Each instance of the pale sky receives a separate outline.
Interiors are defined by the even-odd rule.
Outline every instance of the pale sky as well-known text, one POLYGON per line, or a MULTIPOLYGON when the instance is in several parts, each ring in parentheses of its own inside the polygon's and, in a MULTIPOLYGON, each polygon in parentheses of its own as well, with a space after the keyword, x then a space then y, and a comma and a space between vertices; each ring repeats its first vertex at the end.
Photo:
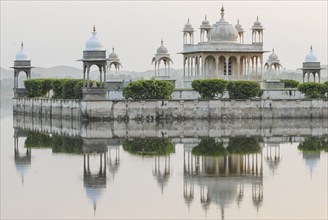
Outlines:
MULTIPOLYGON (((92 27, 95 23, 100 40, 109 54, 113 45, 123 65, 123 70, 138 71, 145 71, 153 68, 151 60, 158 47, 162 38, 174 62, 171 68, 182 69, 182 55, 177 53, 182 52, 182 30, 188 19, 196 31, 194 36, 195 43, 199 43, 199 27, 206 14, 211 25, 220 19, 220 7, 224 4, 226 21, 235 25, 238 18, 245 31, 245 43, 251 43, 251 27, 258 16, 264 28, 264 50, 271 51, 273 47, 283 66, 288 69, 300 68, 311 45, 321 64, 327 64, 327 0, 296 1, 143 1, 11 1, 1 0, 1 61, 0 66, 7 69, 12 65, 22 40, 34 66, 41 67, 51 67, 61 65, 67 65, 82 69, 82 63, 75 61, 81 58, 86 42, 91 35, 92 27)), ((268 58, 271 52, 264 54, 264 60, 268 58)))

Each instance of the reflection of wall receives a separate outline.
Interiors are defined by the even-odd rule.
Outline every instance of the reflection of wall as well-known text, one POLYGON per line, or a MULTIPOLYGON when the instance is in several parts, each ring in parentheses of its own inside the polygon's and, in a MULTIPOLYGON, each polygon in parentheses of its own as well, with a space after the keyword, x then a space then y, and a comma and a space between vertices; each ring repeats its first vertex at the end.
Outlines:
POLYGON ((184 180, 183 193, 186 205, 189 207, 194 199, 195 191, 199 190, 200 202, 205 212, 208 210, 210 205, 214 204, 220 207, 222 220, 224 217, 224 213, 225 207, 234 202, 238 204, 244 199, 244 186, 249 184, 252 188, 252 198, 250 198, 253 202, 254 207, 258 210, 263 201, 263 159, 262 152, 260 153, 239 155, 234 154, 226 156, 213 157, 207 156, 196 156, 192 154, 190 149, 187 147, 184 151, 184 180))
POLYGON ((257 120, 231 120, 227 121, 215 120, 195 120, 175 121, 158 123, 140 122, 131 120, 126 122, 122 121, 106 121, 102 122, 73 120, 50 118, 42 118, 23 115, 14 115, 14 127, 29 130, 50 133, 55 133, 59 135, 70 136, 78 136, 84 138, 105 138, 109 140, 130 137, 162 137, 163 133, 168 138, 174 138, 174 143, 182 143, 180 139, 203 137, 225 137, 236 136, 261 137, 266 142, 276 141, 277 142, 298 142, 302 140, 294 137, 311 136, 322 136, 327 133, 328 125, 328 118, 316 119, 286 119, 282 120, 278 119, 273 120, 269 119, 257 120))

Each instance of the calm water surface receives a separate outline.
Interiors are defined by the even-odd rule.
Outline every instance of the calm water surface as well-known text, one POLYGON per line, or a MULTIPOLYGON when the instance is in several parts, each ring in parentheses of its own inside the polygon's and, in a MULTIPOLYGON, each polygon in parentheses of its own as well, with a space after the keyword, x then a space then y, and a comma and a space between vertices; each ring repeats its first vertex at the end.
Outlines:
POLYGON ((10 105, 2 109, 1 120, 1 219, 67 219, 71 218, 80 219, 173 219, 327 219, 327 159, 328 153, 323 150, 311 151, 299 149, 300 142, 304 145, 320 141, 327 141, 328 127, 326 121, 296 120, 290 122, 278 121, 265 122, 251 121, 233 123, 229 122, 178 122, 157 125, 153 123, 77 123, 34 119, 30 117, 13 117, 10 105), (214 149, 217 156, 206 156, 203 151, 209 152, 214 149))

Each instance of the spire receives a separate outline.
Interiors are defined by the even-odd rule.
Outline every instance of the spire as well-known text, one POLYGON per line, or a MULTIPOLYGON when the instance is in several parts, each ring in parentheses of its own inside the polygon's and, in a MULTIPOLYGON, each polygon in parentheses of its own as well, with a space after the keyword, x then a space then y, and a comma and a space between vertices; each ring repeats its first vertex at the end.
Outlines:
POLYGON ((221 18, 223 21, 224 17, 224 8, 222 3, 221 12, 221 18))
POLYGON ((93 32, 96 32, 96 28, 94 23, 93 28, 93 32))

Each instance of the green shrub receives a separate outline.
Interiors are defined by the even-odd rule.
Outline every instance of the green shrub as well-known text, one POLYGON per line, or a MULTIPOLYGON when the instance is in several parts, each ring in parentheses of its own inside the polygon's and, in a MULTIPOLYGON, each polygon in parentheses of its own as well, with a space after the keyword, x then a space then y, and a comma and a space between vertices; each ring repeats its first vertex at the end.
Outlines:
POLYGON ((258 82, 252 81, 229 81, 227 85, 227 88, 230 100, 231 99, 247 99, 255 97, 259 95, 260 91, 260 85, 258 82))
POLYGON ((40 79, 42 82, 42 95, 47 95, 52 88, 52 81, 55 80, 50 78, 48 79, 40 79))
POLYGON ((328 81, 322 83, 325 84, 327 87, 328 85, 328 81))
POLYGON ((197 146, 192 149, 192 154, 196 155, 207 156, 224 156, 228 154, 228 153, 222 142, 216 142, 214 138, 210 138, 206 137, 208 138, 202 138, 200 142, 197 146))
POLYGON ((129 85, 124 88, 123 89, 123 95, 125 99, 129 99, 130 98, 136 100, 158 99, 170 99, 173 91, 173 87, 171 83, 166 81, 158 80, 137 80, 139 81, 132 82, 128 84, 129 85))
POLYGON ((50 136, 49 134, 29 131, 27 134, 27 137, 25 141, 25 147, 28 148, 52 148, 53 153, 67 153, 78 154, 82 154, 82 139, 78 138, 74 138, 56 135, 54 135, 50 136))
POLYGON ((42 80, 40 79, 29 79, 24 81, 24 85, 26 90, 26 96, 29 97, 38 97, 42 96, 42 80))
POLYGON ((285 88, 297 88, 297 87, 299 83, 298 81, 289 79, 284 79, 286 80, 282 80, 280 81, 284 82, 285 86, 285 88))
POLYGON ((53 95, 52 98, 54 99, 58 99, 62 98, 62 94, 63 82, 66 80, 64 79, 54 79, 52 82, 51 86, 53 91, 53 95))
POLYGON ((220 79, 205 79, 203 80, 194 80, 192 83, 192 88, 200 94, 201 98, 211 99, 217 96, 222 96, 226 88, 227 82, 227 81, 220 79))
POLYGON ((131 140, 126 139, 123 144, 123 149, 128 152, 133 154, 144 155, 166 155, 170 154, 174 152, 174 148, 172 143, 170 139, 164 138, 165 139, 145 138, 135 138, 131 140))
POLYGON ((324 137, 311 137, 305 138, 305 140, 301 142, 298 146, 298 148, 299 150, 308 152, 319 151, 323 150, 327 152, 328 152, 328 137, 326 136, 322 136, 324 137))
POLYGON ((320 98, 325 97, 325 93, 327 93, 328 91, 328 87, 327 85, 323 83, 309 82, 304 82, 306 83, 299 84, 297 88, 302 93, 308 98, 320 98))
POLYGON ((227 149, 230 154, 242 154, 257 153, 261 150, 259 142, 256 138, 252 137, 249 138, 245 137, 234 137, 229 139, 229 143, 227 149))

